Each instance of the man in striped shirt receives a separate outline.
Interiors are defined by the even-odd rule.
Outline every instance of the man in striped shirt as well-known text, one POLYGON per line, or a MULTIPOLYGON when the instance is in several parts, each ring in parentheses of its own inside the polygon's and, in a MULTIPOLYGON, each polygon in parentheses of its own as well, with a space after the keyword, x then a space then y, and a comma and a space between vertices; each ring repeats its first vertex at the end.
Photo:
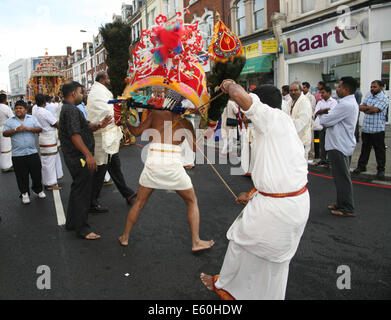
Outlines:
POLYGON ((389 104, 389 100, 382 90, 383 83, 379 80, 376 80, 371 83, 371 94, 365 99, 363 104, 360 107, 360 111, 364 112, 365 114, 362 130, 362 148, 357 168, 352 172, 355 174, 359 174, 362 172, 366 171, 366 166, 368 162, 372 147, 374 148, 377 162, 377 179, 384 179, 385 164, 386 160, 385 143, 385 131, 386 115, 389 104))

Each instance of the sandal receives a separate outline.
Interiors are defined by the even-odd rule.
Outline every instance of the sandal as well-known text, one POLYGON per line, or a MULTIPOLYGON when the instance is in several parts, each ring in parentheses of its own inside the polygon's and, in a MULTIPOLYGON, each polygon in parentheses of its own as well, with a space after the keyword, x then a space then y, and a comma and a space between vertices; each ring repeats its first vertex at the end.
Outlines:
POLYGON ((347 217, 355 217, 357 216, 353 213, 346 213, 339 210, 331 210, 331 214, 336 216, 347 217))
POLYGON ((330 210, 337 210, 337 208, 338 210, 337 205, 329 205, 328 208, 330 210))

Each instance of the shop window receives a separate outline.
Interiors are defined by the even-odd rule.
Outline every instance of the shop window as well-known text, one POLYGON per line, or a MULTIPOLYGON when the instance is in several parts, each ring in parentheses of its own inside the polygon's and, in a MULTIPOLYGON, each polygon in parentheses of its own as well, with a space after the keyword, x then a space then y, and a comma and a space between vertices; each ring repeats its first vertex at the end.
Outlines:
POLYGON ((245 9, 244 1, 245 0, 240 0, 237 4, 237 32, 239 36, 241 36, 245 35, 246 31, 245 9))
POLYGON ((312 0, 301 0, 301 5, 302 13, 306 13, 315 10, 316 1, 312 0))
POLYGON ((289 74, 289 80, 291 84, 294 81, 306 81, 312 84, 318 83, 321 80, 326 82, 332 89, 336 89, 341 78, 347 76, 351 76, 358 80, 360 80, 361 65, 359 52, 357 52, 339 56, 335 56, 319 59, 309 60, 305 62, 290 65, 289 74))
POLYGON ((386 51, 382 53, 382 60, 391 60, 391 51, 386 51))
POLYGON ((389 86, 390 82, 390 66, 391 62, 389 61, 382 63, 382 81, 385 85, 385 89, 386 91, 390 90, 389 86))
POLYGON ((265 17, 264 10, 264 0, 255 0, 254 3, 254 16, 255 26, 255 30, 258 30, 263 29, 264 23, 264 15, 265 17))

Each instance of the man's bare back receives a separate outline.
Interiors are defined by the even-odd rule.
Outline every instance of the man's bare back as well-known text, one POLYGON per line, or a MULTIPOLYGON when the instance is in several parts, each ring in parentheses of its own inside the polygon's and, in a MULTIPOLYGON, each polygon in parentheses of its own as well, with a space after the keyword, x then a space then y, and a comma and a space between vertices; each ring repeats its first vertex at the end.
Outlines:
POLYGON ((195 131, 193 125, 188 120, 184 119, 181 115, 175 114, 169 111, 153 111, 144 122, 138 127, 128 126, 133 135, 137 137, 141 135, 145 130, 154 129, 150 131, 150 143, 160 143, 176 145, 181 145, 186 138, 193 147, 193 151, 196 152, 195 137, 195 131))

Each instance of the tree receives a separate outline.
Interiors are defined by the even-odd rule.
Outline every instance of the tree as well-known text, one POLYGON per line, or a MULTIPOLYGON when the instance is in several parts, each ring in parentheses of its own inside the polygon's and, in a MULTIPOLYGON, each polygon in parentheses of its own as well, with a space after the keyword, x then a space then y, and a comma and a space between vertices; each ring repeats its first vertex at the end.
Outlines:
POLYGON ((121 21, 116 21, 112 23, 108 23, 104 26, 101 26, 99 30, 103 39, 103 44, 105 48, 107 57, 106 61, 108 68, 108 73, 111 80, 112 90, 114 97, 121 96, 126 86, 125 80, 128 75, 129 63, 129 53, 128 49, 131 41, 131 26, 121 21))

